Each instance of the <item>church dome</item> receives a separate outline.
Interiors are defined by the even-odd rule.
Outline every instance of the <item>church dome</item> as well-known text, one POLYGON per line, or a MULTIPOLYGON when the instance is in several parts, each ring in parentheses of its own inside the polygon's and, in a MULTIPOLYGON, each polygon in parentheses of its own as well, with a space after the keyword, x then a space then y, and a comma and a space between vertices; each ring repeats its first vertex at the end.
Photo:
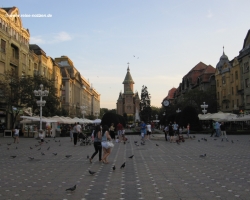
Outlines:
POLYGON ((231 66, 229 62, 228 56, 226 54, 225 56, 224 50, 224 46, 223 48, 223 52, 222 56, 221 56, 219 61, 216 66, 216 67, 220 72, 222 69, 224 64, 228 64, 227 65, 229 68, 231 66))
POLYGON ((128 66, 127 71, 127 73, 125 78, 123 82, 123 84, 132 84, 130 83, 134 84, 134 82, 130 73, 130 70, 128 66))

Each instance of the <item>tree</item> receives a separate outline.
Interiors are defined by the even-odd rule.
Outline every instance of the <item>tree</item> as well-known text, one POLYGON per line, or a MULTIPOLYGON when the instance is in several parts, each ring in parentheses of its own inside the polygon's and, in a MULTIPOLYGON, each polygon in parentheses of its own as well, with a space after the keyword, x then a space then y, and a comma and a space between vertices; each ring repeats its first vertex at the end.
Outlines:
POLYGON ((123 116, 116 114, 112 112, 107 112, 107 114, 106 112, 102 118, 101 125, 104 126, 102 125, 106 125, 110 126, 112 122, 113 124, 114 122, 115 128, 118 123, 121 123, 125 128, 126 124, 123 116))
POLYGON ((18 115, 21 113, 24 108, 28 107, 32 108, 34 114, 39 114, 40 108, 36 103, 38 99, 34 94, 34 90, 38 90, 40 85, 43 84, 45 89, 49 90, 49 95, 43 99, 47 101, 43 109, 43 116, 52 116, 61 111, 59 99, 56 95, 56 90, 53 80, 49 80, 41 76, 35 76, 33 77, 29 76, 25 76, 19 77, 11 72, 7 71, 4 75, 1 76, 0 81, 0 90, 2 94, 2 104, 5 108, 7 113, 11 116, 11 126, 13 129, 18 115))
POLYGON ((151 110, 150 103, 151 103, 150 99, 151 97, 147 90, 147 87, 143 85, 142 88, 141 92, 140 109, 140 116, 141 120, 146 122, 151 120, 151 110))
POLYGON ((195 109, 193 108, 195 107, 188 106, 184 108, 181 113, 178 114, 180 114, 180 118, 178 124, 179 122, 179 126, 184 127, 182 126, 187 127, 188 122, 190 125, 190 129, 195 131, 199 131, 203 129, 202 128, 199 120, 198 115, 195 109))

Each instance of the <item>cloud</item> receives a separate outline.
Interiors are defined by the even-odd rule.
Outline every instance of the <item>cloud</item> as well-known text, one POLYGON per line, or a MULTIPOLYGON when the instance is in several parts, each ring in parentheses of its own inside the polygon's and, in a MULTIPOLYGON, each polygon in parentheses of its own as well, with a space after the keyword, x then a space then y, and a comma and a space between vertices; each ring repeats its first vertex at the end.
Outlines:
POLYGON ((72 38, 67 32, 61 31, 63 32, 58 33, 54 36, 54 40, 60 42, 72 40, 72 38))
POLYGON ((213 17, 213 13, 209 10, 207 16, 207 18, 212 18, 213 17))
POLYGON ((41 36, 32 36, 34 37, 30 37, 30 43, 33 44, 44 44, 45 42, 45 40, 41 38, 43 37, 41 36))
POLYGON ((30 43, 37 44, 51 44, 63 42, 68 41, 73 39, 73 37, 69 34, 66 32, 63 31, 58 33, 46 35, 42 35, 30 37, 30 43), (52 41, 51 39, 52 37, 52 41))

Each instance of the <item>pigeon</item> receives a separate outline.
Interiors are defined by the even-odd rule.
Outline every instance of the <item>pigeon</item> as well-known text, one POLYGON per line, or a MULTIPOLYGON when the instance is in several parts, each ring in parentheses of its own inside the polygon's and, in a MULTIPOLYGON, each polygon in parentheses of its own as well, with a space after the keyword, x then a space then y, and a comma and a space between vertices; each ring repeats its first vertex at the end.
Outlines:
POLYGON ((136 146, 138 146, 140 145, 136 143, 136 146))
POLYGON ((138 141, 134 141, 135 145, 137 142, 138 141))
POLYGON ((12 143, 7 143, 8 146, 12 145, 10 144, 12 143))
POLYGON ((41 149, 40 147, 37 151, 41 150, 41 149))
POLYGON ((125 162, 121 165, 120 169, 124 168, 125 166, 125 162))
POLYGON ((61 140, 57 141, 60 142, 60 141, 61 140))
POLYGON ((206 157, 206 154, 202 154, 204 155, 200 155, 200 157, 206 157))
POLYGON ((61 144, 58 145, 61 146, 61 144))
POLYGON ((193 138, 196 138, 194 135, 193 138))
POLYGON ((89 170, 89 173, 92 175, 94 175, 96 172, 89 170))
POLYGON ((67 191, 74 191, 76 189, 76 185, 75 185, 72 187, 65 190, 67 191))
POLYGON ((206 137, 205 139, 204 137, 204 141, 207 141, 206 137))
POLYGON ((113 171, 116 169, 115 165, 112 167, 113 171))
POLYGON ((222 137, 221 142, 223 142, 223 138, 222 137))
POLYGON ((89 159, 89 155, 87 155, 87 159, 89 159))
POLYGON ((141 144, 141 145, 145 145, 142 141, 141 144))
POLYGON ((232 143, 235 143, 233 142, 235 141, 231 140, 232 143))
POLYGON ((15 148, 18 149, 18 147, 15 148))
POLYGON ((15 156, 11 156, 9 157, 16 158, 16 156, 15 156))
POLYGON ((6 149, 9 150, 9 147, 6 149))
POLYGON ((42 151, 41 154, 41 155, 45 155, 42 151))
POLYGON ((56 156, 58 154, 56 153, 52 153, 56 156))
POLYGON ((135 156, 133 155, 129 157, 127 158, 133 158, 135 156))
POLYGON ((126 144, 125 140, 124 143, 125 144, 126 144))
POLYGON ((33 149, 31 146, 30 149, 33 149))
POLYGON ((50 145, 47 149, 48 151, 50 149, 50 145))
POLYGON ((200 140, 197 141, 200 142, 200 140))
POLYGON ((156 146, 159 146, 157 143, 156 146))
POLYGON ((180 142, 178 141, 175 142, 179 145, 180 145, 180 142))
POLYGON ((29 157, 30 160, 34 160, 34 157, 29 157))
POLYGON ((216 140, 218 139, 213 139, 216 140))
POLYGON ((64 157, 68 158, 72 156, 73 155, 67 155, 64 157))

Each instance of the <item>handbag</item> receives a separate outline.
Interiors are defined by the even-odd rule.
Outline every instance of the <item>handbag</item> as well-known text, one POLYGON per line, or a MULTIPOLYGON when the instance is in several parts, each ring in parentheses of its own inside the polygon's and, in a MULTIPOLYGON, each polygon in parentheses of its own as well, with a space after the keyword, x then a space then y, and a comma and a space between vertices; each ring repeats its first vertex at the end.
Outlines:
POLYGON ((114 146, 113 142, 111 141, 107 141, 107 147, 109 148, 113 148, 114 146))

